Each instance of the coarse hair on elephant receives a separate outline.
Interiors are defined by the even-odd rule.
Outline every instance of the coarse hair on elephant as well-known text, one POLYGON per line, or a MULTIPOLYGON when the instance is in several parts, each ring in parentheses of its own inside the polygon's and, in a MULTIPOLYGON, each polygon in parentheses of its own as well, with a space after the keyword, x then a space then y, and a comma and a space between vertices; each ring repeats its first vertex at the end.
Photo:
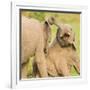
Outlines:
MULTIPOLYGON (((71 67, 74 66, 74 67, 79 75, 80 73, 80 61, 76 51, 75 40, 75 33, 73 31, 71 26, 67 24, 59 24, 55 23, 56 26, 58 27, 56 37, 48 49, 47 60, 47 67, 48 75, 53 77, 62 76, 70 76, 71 67)), ((37 69, 34 70, 37 70, 36 76, 39 76, 38 71, 37 69)))
POLYGON ((27 66, 27 65, 29 61, 29 57, 33 56, 34 54, 35 56, 35 61, 37 65, 38 69, 40 73, 40 77, 46 77, 48 76, 47 71, 47 67, 45 57, 45 53, 47 53, 48 49, 47 51, 48 45, 48 40, 51 34, 50 27, 49 19, 45 20, 43 23, 39 22, 39 20, 32 18, 28 18, 22 15, 21 18, 21 78, 24 79, 22 78, 27 78, 28 71, 27 66))

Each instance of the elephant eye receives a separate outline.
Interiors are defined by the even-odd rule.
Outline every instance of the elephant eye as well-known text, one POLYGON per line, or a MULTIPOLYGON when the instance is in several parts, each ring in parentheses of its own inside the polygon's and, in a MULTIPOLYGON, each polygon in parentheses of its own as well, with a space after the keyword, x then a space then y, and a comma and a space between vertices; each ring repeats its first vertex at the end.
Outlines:
POLYGON ((60 36, 60 37, 62 40, 64 36, 60 36))

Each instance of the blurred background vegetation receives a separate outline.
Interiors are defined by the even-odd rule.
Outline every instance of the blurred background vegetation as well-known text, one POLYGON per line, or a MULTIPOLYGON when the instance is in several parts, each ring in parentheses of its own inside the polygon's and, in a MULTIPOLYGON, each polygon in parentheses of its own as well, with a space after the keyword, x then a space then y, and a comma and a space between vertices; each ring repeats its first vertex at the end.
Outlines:
MULTIPOLYGON (((55 12, 51 12, 37 11, 29 11, 23 10, 21 13, 21 15, 23 15, 29 18, 33 18, 37 19, 41 22, 44 22, 45 18, 50 16, 54 16, 56 18, 57 22, 68 24, 70 24, 71 25, 73 30, 75 33, 76 44, 78 56, 80 56, 80 14, 74 13, 65 13, 55 12)), ((52 37, 51 42, 52 42, 56 35, 57 29, 58 28, 54 25, 51 26, 52 33, 52 37)), ((33 59, 30 58, 29 66, 28 69, 30 73, 29 74, 31 78, 32 76, 32 72, 33 70, 32 65, 33 59)), ((72 68, 71 75, 74 76, 78 75, 73 67, 72 68)))

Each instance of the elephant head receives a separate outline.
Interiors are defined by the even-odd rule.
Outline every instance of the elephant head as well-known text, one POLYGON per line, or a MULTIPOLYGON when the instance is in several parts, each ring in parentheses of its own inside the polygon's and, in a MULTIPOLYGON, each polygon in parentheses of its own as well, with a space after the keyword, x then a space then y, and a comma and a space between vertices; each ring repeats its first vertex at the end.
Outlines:
POLYGON ((56 38, 59 43, 62 47, 66 47, 71 45, 72 46, 74 50, 76 50, 75 41, 75 34, 72 30, 72 27, 70 25, 66 24, 56 24, 58 28, 56 38))

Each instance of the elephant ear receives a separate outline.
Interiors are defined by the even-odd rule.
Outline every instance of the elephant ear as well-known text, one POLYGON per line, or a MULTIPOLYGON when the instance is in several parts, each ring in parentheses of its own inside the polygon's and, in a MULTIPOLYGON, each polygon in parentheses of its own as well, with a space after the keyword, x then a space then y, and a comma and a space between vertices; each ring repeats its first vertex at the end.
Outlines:
POLYGON ((74 41, 72 45, 72 46, 74 50, 76 50, 76 46, 74 41))
POLYGON ((75 38, 75 32, 73 36, 73 41, 72 46, 75 51, 76 49, 75 38))

